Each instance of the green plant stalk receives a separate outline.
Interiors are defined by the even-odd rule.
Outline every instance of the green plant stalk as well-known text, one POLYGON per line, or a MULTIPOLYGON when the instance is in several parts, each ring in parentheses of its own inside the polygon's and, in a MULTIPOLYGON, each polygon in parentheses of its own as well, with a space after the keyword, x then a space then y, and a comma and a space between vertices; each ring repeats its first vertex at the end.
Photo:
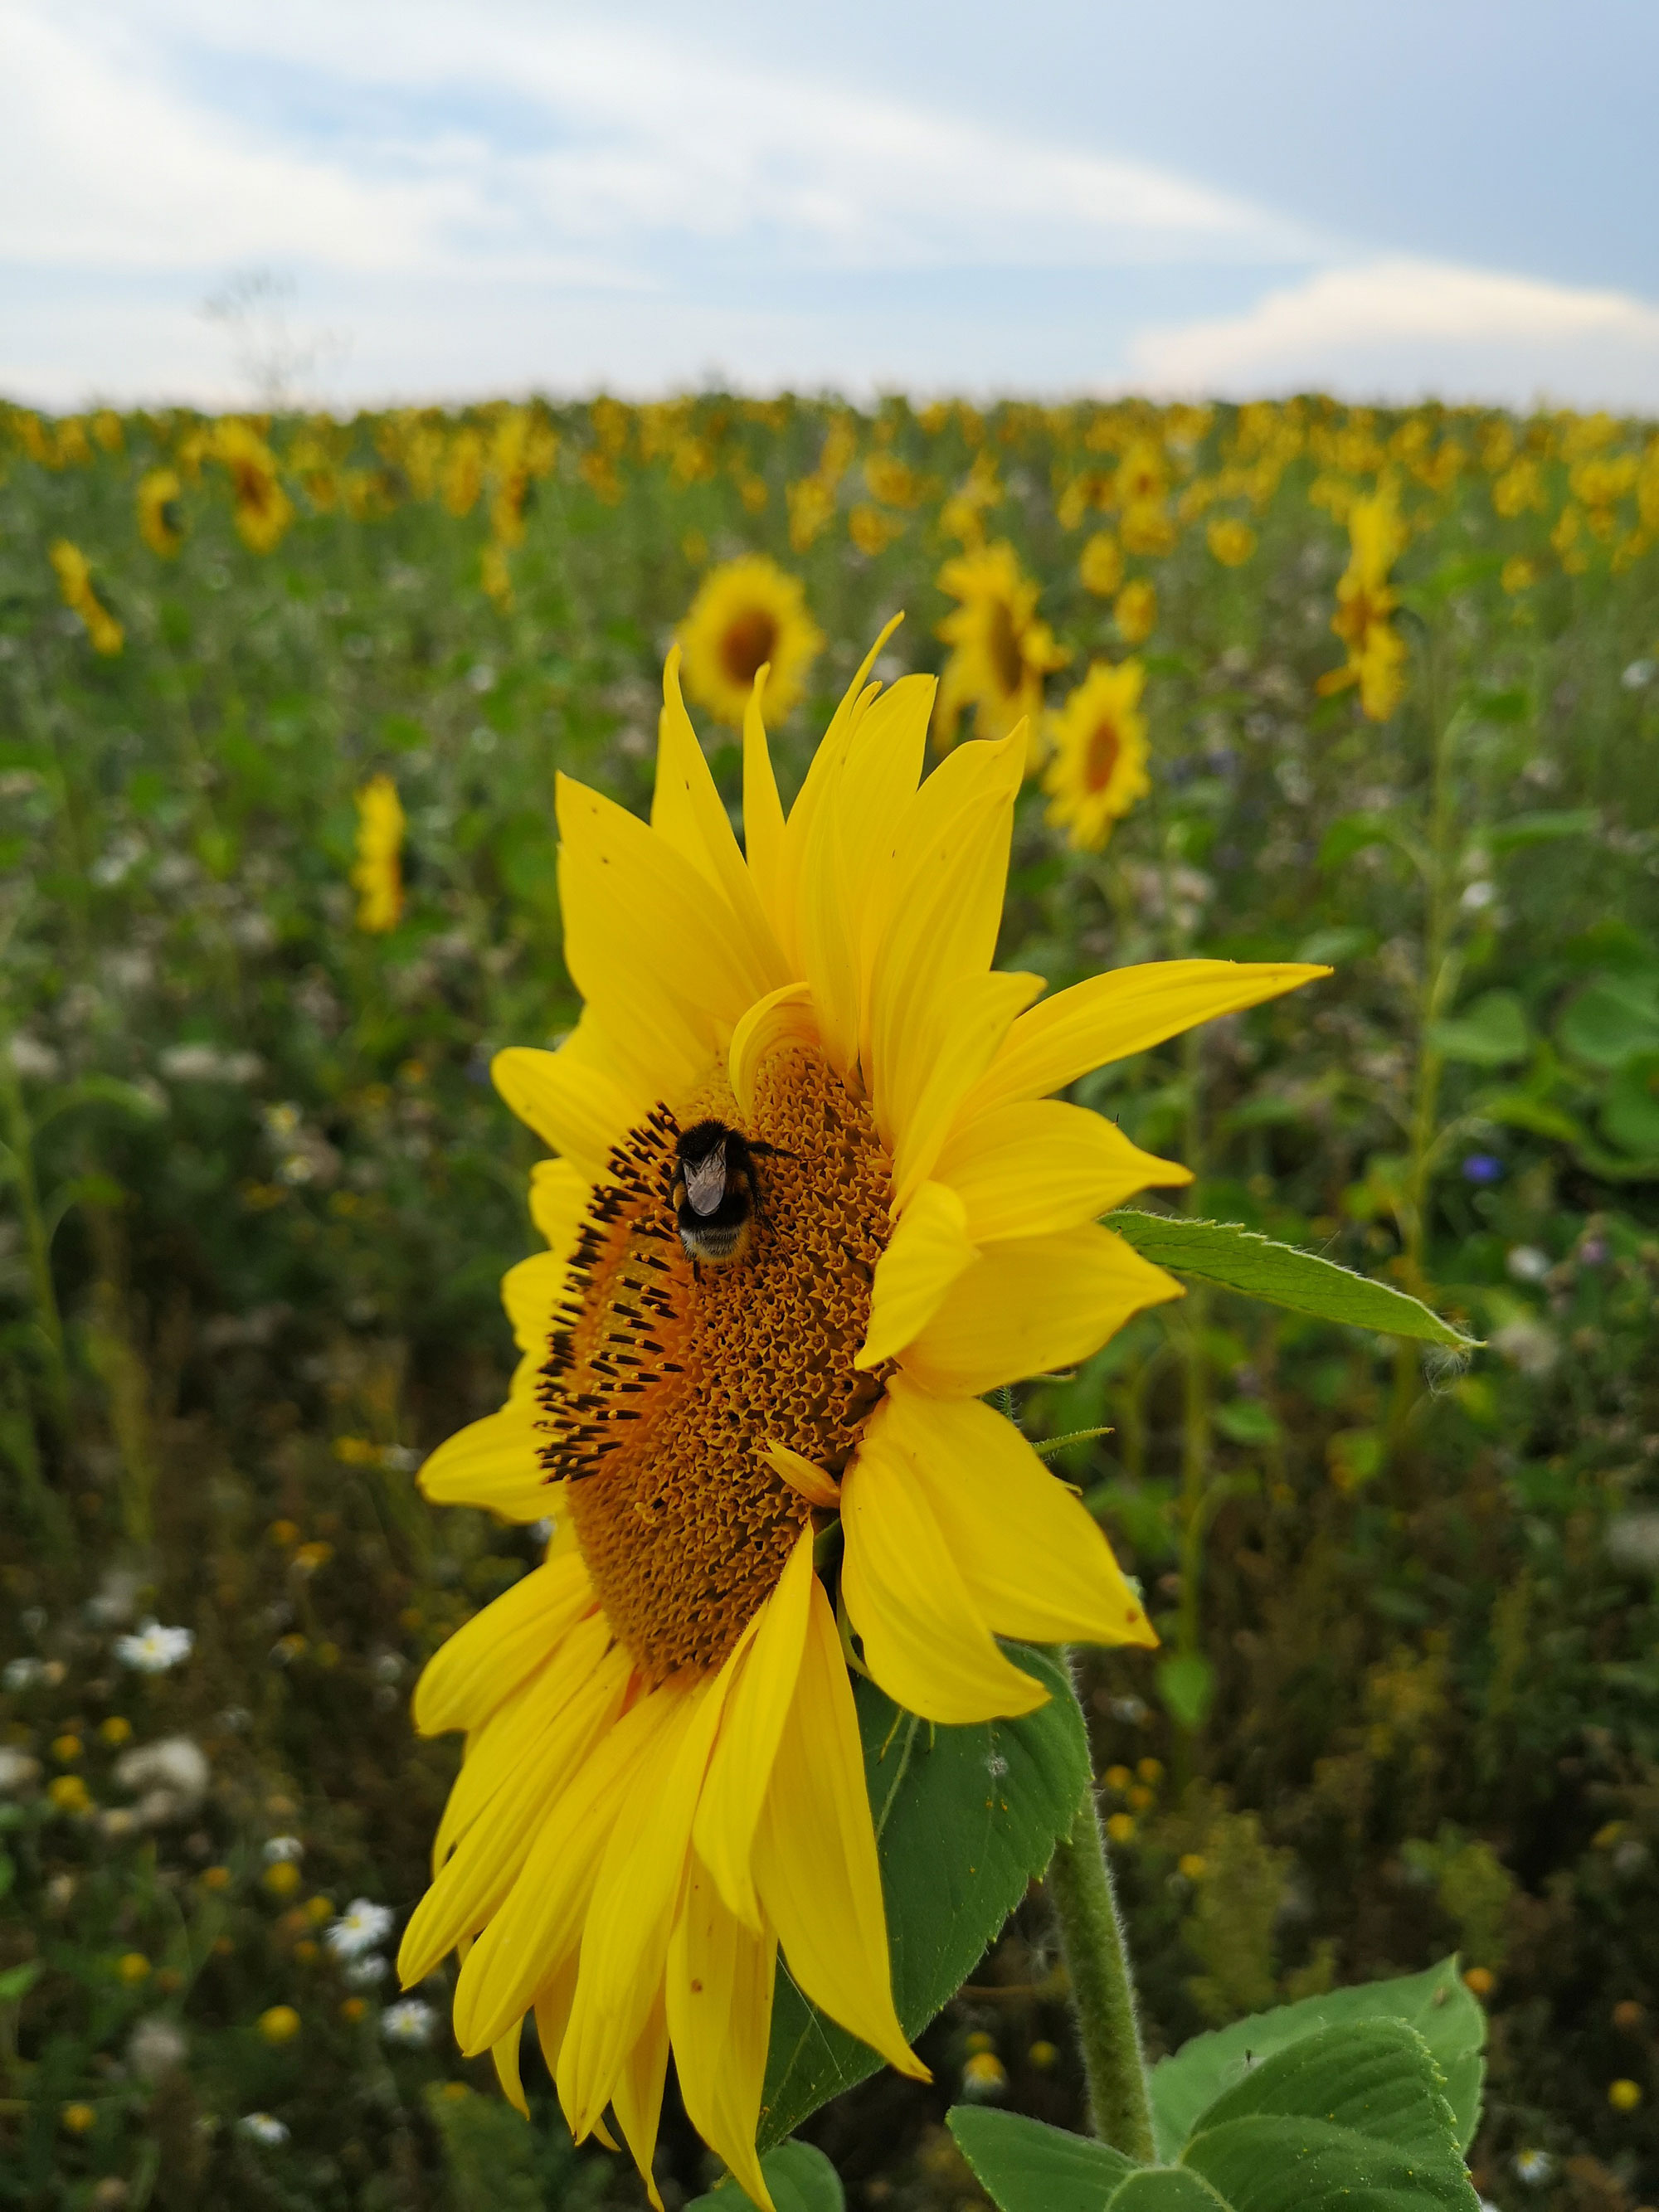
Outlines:
POLYGON ((1057 1844, 1046 1881, 1057 1920, 1085 2067, 1091 2127, 1097 2138, 1135 2160, 1150 2164, 1155 2157, 1152 2114, 1133 1979, 1092 1784, 1084 1792, 1070 1835, 1057 1844))
POLYGON ((6 1143, 23 1231, 37 1323, 47 1355, 49 1399, 52 1418, 61 1437, 67 1440, 70 1423, 69 1371, 65 1334, 51 1268, 50 1237, 40 1206, 33 1157, 33 1137, 21 1087, 7 1052, 0 1049, 0 1109, 5 1115, 6 1143))
MULTIPOLYGON (((1199 1656, 1201 1639, 1201 1606, 1205 1537, 1210 1516, 1206 1498, 1212 1461, 1211 1389, 1205 1338, 1208 1313, 1208 1291, 1200 1281, 1188 1284, 1182 1310, 1180 1339, 1183 1387, 1179 1605, 1176 1647, 1180 1656, 1199 1656)), ((1204 1167, 1201 1049, 1197 1032, 1189 1030, 1182 1042, 1187 1101, 1186 1156, 1194 1178, 1184 1193, 1184 1211, 1197 1214, 1204 1167)))

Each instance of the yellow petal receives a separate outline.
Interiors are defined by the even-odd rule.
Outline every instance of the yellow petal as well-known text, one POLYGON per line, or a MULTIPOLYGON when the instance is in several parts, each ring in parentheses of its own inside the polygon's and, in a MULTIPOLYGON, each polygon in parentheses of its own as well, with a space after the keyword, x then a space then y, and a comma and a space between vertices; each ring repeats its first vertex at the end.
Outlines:
POLYGON ((878 1430, 868 1432, 842 1482, 842 1521, 845 1540, 842 1589, 851 1623, 863 1640, 866 1663, 880 1688, 910 1712, 944 1723, 963 1723, 1030 1711, 1047 1701, 1048 1691, 1005 1658, 965 1586, 915 1475, 903 1457, 884 1446, 878 1430))
POLYGON ((537 1991, 575 1948, 603 1852, 629 1785, 665 1729, 682 1712, 684 1699, 659 1691, 629 1709, 570 1776, 548 1814, 511 1892, 470 1950, 457 1981, 453 2028, 460 2047, 471 2056, 488 2048, 532 2002, 537 1991))
POLYGON ((815 1509, 834 1510, 839 1507, 840 1482, 818 1466, 790 1448, 775 1441, 766 1440, 757 1448, 776 1473, 815 1509))
POLYGON ((491 2048, 491 2055, 500 2085, 508 2102, 526 2118, 529 2118, 529 2109, 521 2082, 520 2062, 520 2049, 524 2022, 520 2019, 491 2048))
POLYGON ((497 1784, 412 1914, 400 1948, 399 1970, 406 1983, 420 1980, 461 1940, 482 1930, 517 1879, 538 1832, 568 1773, 578 1765, 621 1711, 630 1672, 625 1653, 611 1648, 608 1627, 598 1616, 574 1634, 524 1716, 538 1723, 533 1730, 518 1729, 517 1758, 497 1769, 497 1784))
POLYGON ((963 1122, 997 1105, 1049 1096, 1097 1066, 1146 1050, 1204 1020, 1256 1005, 1331 972, 1324 967, 1288 963, 1238 963, 1212 960, 1187 960, 1114 969, 1075 986, 1032 1009, 1015 1024, 1003 1050, 963 1107, 963 1122))
POLYGON ((832 1610, 823 1589, 814 1581, 799 1683, 775 1762, 756 1840, 754 1874, 768 1917, 776 1927, 791 1974, 811 2001, 906 2075, 926 2081, 928 2072, 909 2050, 894 2008, 883 1895, 856 1711, 832 1610))
POLYGON ((981 1400, 932 1398, 901 1376, 894 1377, 877 1416, 884 1441, 906 1458, 935 1515, 944 1539, 975 1602, 995 1633, 1042 1643, 1156 1644, 1145 1609, 1125 1579, 1098 1525, 1077 1498, 1057 1480, 1011 1422, 981 1400))
POLYGON ((1048 1236, 1010 1240, 992 1245, 951 1287, 937 1315, 902 1356, 904 1370, 925 1387, 941 1394, 975 1396, 1024 1376, 1063 1370, 1091 1355, 1136 1311, 1182 1294, 1180 1285, 1104 1228, 1089 1226, 1048 1236))
POLYGON ((818 1030, 808 983, 797 982, 783 986, 757 1003, 741 1018, 733 1030, 727 1054, 728 1079, 743 1121, 751 1121, 754 1111, 754 1083, 761 1067, 772 1054, 793 1044, 812 1049, 818 1042, 818 1030))
POLYGON ((781 896, 785 825, 763 720, 761 702, 763 673, 758 671, 745 714, 744 737, 744 830, 747 863, 763 912, 786 957, 793 951, 793 913, 786 915, 781 896))
POLYGON ((538 1457, 538 1409, 532 1395, 513 1398, 497 1413, 469 1425, 438 1447, 424 1462, 416 1478, 422 1493, 433 1504, 467 1505, 495 1513, 507 1521, 526 1522, 545 1517, 556 1489, 550 1486, 538 1457))
POLYGON ((573 1248, 591 1195, 591 1182, 566 1158, 538 1160, 531 1171, 530 1211, 532 1221, 553 1252, 567 1257, 573 1248))
POLYGON ((537 1990, 532 2008, 538 2042, 550 2078, 556 2078, 559 2057, 574 1994, 578 1968, 577 1954, 573 1950, 537 1990))
POLYGON ((491 1063, 491 1079, 509 1109, 591 1183, 602 1176, 610 1152, 653 1101, 631 1091, 597 1066, 573 1036, 557 1053, 514 1046, 497 1054, 491 1063))
POLYGON ((875 1268, 867 1335, 854 1362, 856 1369, 868 1370, 902 1352, 935 1316, 951 1285, 979 1256, 965 1230, 965 1208, 957 1194, 940 1182, 924 1182, 906 1208, 875 1268))
MULTIPOLYGON (((913 848, 902 833, 897 845, 894 874, 905 883, 872 959, 869 991, 870 1058, 866 1071, 878 1126, 890 1146, 896 1144, 925 1086, 963 977, 981 975, 988 970, 1000 921, 1014 800, 1019 787, 1021 761, 1012 739, 983 750, 992 757, 981 792, 913 848)), ((917 795, 918 805, 937 775, 917 795)))
POLYGON ((697 1682, 680 1696, 682 1712, 637 1774, 601 1863, 586 1917, 576 1997, 562 2059, 559 2094, 584 2135, 609 2101, 623 2059, 643 2028, 647 2008, 660 1980, 698 1802, 726 1698, 761 1622, 757 1613, 717 1674, 697 1682))
POLYGON ((655 2212, 664 2212, 653 2171, 653 2161, 659 2129, 670 2043, 665 2002, 659 1992, 645 2027, 623 2065, 612 2094, 616 2117, 655 2212))
POLYGON ((812 1530, 804 1528, 777 1585, 762 1609, 760 1624, 729 1693, 691 1831, 694 1848, 714 1880, 726 1906, 757 1933, 761 1915, 750 1870, 754 1835, 799 1669, 813 1574, 812 1530))
POLYGON ((651 826, 703 876, 726 904, 756 969, 772 971, 775 982, 786 980, 782 957, 683 701, 678 678, 680 647, 672 647, 664 671, 664 697, 651 826))
POLYGON ((702 876, 644 823, 603 795, 560 775, 557 783, 563 954, 570 975, 609 1033, 643 1030, 692 1073, 753 1001, 790 977, 785 969, 764 963, 744 937, 729 908, 702 876))
POLYGON ((1004 1042, 1012 1022, 1042 992, 1043 979, 1030 974, 995 972, 962 978, 944 1012, 943 1026, 934 1024, 934 1039, 920 1091, 896 1136, 893 1158, 894 1207, 902 1210, 922 1180, 931 1175, 959 1112, 962 1099, 979 1080, 1004 1042))
POLYGON ((429 1660, 417 1683, 411 1708, 416 1731, 429 1736, 456 1729, 476 1729, 516 1686, 548 1658, 594 1601, 590 1578, 580 1553, 571 1553, 533 1570, 457 1631, 429 1660))
POLYGON ((666 1963, 666 2012, 686 2116, 726 2164, 738 2184, 762 2212, 775 2212, 755 2145, 770 2028, 776 1939, 769 1929, 757 1936, 723 1905, 712 1875, 692 1858, 666 1963))
POLYGON ((797 944, 799 963, 811 988, 824 1054, 837 1073, 844 1074, 858 1054, 860 1026, 860 948, 856 931, 858 916, 848 910, 840 808, 828 802, 815 811, 799 860, 796 898, 797 944))
POLYGON ((1143 1188, 1177 1186, 1191 1181, 1189 1170, 1141 1151, 1101 1115, 1056 1101, 1009 1103, 962 1122, 939 1158, 933 1173, 963 1198, 969 1233, 975 1242, 1056 1232, 1091 1222, 1143 1188))
POLYGON ((556 1308, 562 1301, 568 1275, 563 1255, 550 1251, 535 1255, 508 1269, 501 1283, 502 1302, 520 1352, 546 1354, 556 1308))

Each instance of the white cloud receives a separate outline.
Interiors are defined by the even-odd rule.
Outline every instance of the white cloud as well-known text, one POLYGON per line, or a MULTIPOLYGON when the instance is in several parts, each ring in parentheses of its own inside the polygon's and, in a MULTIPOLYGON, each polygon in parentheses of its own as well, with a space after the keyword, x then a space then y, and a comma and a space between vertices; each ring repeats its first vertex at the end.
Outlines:
POLYGON ((1439 392, 1526 407, 1540 400, 1642 411, 1659 410, 1659 309, 1624 294, 1572 288, 1422 260, 1396 258, 1323 271, 1267 295, 1243 314, 1142 331, 1130 344, 1129 376, 1149 387, 1234 397, 1321 387, 1358 398, 1410 400, 1439 392))

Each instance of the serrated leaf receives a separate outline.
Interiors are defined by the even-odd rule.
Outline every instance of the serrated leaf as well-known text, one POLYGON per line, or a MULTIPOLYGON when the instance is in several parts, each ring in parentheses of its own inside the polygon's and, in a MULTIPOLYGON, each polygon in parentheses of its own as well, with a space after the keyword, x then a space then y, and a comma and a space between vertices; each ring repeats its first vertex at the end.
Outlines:
POLYGON ((1106 2202, 1111 2212, 1228 2212, 1224 2201, 1196 2173, 1181 2167, 1140 2168, 1129 2176, 1106 2202))
POLYGON ((1476 1343, 1417 1299, 1304 1250, 1275 1242, 1242 1226, 1125 1210, 1103 1217, 1108 1224, 1146 1258, 1179 1273, 1188 1273, 1304 1315, 1458 1350, 1471 1349, 1476 1343))
POLYGON ((1113 2189, 1138 2168, 1126 2155, 1093 2139, 1070 2133, 1022 2115, 961 2105, 947 2114, 947 2124, 980 2183, 1003 2212, 1098 2212, 1113 2189))
POLYGON ((1352 2027, 1373 2021, 1404 2021, 1424 2038, 1444 2080, 1443 2093, 1451 2106, 1459 2147, 1468 2148, 1479 2122, 1486 2016, 1462 1981, 1455 1954, 1423 1973, 1340 1989, 1250 2017, 1191 2040, 1153 2069, 1150 2079, 1155 2136, 1160 2156, 1173 2157, 1211 2106, 1266 2058, 1303 2038, 1332 2027, 1352 2027))
MULTIPOLYGON (((1068 1832, 1091 1773, 1086 1730, 1066 1673, 1053 1657, 1030 1648, 1009 1644, 1008 1656, 1050 1689, 1049 1703, 1031 1714, 968 1727, 933 1727, 906 1714, 866 1680, 855 1685, 867 1785, 878 1829, 896 2009, 907 2034, 914 2039, 962 1985, 1033 1880, 1045 1872, 1057 1837, 1068 1832)), ((876 2054, 808 2004, 780 1965, 758 2142, 775 2144, 828 2100, 867 2077, 881 2063, 876 2054)))
MULTIPOLYGON (((762 2169, 777 2212, 843 2212, 844 2197, 838 2176, 828 2158, 812 2145, 793 2140, 780 2144, 762 2156, 762 2169)), ((685 2212, 738 2212, 738 2208, 750 2206, 752 2200, 733 2179, 692 2201, 685 2212)))

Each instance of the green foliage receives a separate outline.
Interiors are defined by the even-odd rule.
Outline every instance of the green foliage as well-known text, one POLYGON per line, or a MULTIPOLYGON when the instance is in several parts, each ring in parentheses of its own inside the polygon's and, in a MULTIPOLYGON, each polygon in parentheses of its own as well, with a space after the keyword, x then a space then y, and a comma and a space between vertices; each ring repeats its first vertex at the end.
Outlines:
MULTIPOLYGON (((1057 1836, 1068 1832, 1091 1772, 1086 1732, 1065 1669, 1036 1650, 1011 1644, 1010 1656, 1050 1690, 1049 1702, 1028 1716, 967 1727, 935 1727, 904 1714, 866 1680, 856 1692, 871 1801, 876 1820, 890 1938, 896 2005, 906 2033, 915 2039, 967 1978, 1032 1881, 1045 1871, 1057 1836)), ((763 2144, 780 2141, 828 2100, 874 2072, 877 2056, 811 2006, 786 1976, 780 1976, 759 2136, 763 2144)))
MULTIPOLYGON (((761 2166, 777 2212, 842 2212, 845 2199, 839 2179, 830 2161, 816 2148, 797 2140, 782 2142, 763 2154, 761 2166)), ((733 2212, 733 2207, 750 2203, 750 2198, 733 2181, 696 2198, 685 2212, 733 2212)))
POLYGON ((1292 2039, 1257 2051, 1242 2075, 1205 2105, 1177 2142, 1159 2144, 1166 2164, 1139 2169, 1115 2152, 1006 2115, 956 2111, 952 2130, 1001 2212, 1081 2212, 1088 2204, 1117 2212, 1285 2212, 1365 2206, 1369 2212, 1405 2212, 1429 2203, 1473 2209, 1478 2201, 1467 2177, 1434 2054, 1422 2035, 1403 2018, 1382 2014, 1304 2028, 1292 2039))
POLYGON ((1462 1350, 1473 1341, 1410 1296, 1358 1275, 1316 1255, 1283 1245, 1239 1225, 1121 1209, 1109 1217, 1111 1227, 1146 1257, 1164 1266, 1310 1316, 1462 1350))

